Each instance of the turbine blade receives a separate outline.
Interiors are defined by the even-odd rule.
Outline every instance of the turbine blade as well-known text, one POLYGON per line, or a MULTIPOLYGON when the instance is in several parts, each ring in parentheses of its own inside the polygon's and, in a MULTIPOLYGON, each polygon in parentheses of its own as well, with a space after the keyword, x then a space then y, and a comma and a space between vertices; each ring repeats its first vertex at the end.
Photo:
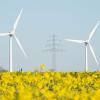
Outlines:
POLYGON ((94 28, 92 30, 89 36, 89 39, 88 40, 90 41, 94 34, 100 23, 100 21, 98 21, 94 28))
POLYGON ((0 33, 0 36, 5 36, 9 35, 9 33, 0 33))
POLYGON ((67 41, 77 43, 84 43, 86 41, 80 40, 76 40, 68 39, 64 39, 67 41))
POLYGON ((27 55, 21 44, 19 40, 16 36, 15 34, 14 37, 19 47, 25 56, 26 58, 27 56, 27 55))
POLYGON ((13 29, 15 31, 17 27, 19 21, 23 10, 23 8, 22 8, 14 24, 13 29))
POLYGON ((94 59, 95 59, 95 60, 98 66, 98 64, 99 64, 95 54, 93 48, 89 42, 89 46, 94 59))

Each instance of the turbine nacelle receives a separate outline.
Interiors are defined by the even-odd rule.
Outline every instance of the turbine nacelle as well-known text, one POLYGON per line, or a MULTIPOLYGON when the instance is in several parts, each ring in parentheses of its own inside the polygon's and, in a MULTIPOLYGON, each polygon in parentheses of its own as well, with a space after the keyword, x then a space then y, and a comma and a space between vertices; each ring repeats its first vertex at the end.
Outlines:
POLYGON ((9 36, 12 37, 14 34, 13 30, 12 32, 9 32, 9 36))
POLYGON ((89 43, 89 41, 87 39, 85 42, 84 40, 84 44, 86 47, 89 43))

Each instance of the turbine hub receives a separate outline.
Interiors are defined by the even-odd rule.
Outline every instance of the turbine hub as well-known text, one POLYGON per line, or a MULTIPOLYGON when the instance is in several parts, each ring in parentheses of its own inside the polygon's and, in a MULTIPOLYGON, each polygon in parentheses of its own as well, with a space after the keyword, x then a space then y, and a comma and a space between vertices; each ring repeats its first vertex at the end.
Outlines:
POLYGON ((88 44, 88 42, 86 41, 84 43, 86 47, 88 44))
POLYGON ((9 36, 12 37, 14 35, 10 32, 9 31, 9 36))

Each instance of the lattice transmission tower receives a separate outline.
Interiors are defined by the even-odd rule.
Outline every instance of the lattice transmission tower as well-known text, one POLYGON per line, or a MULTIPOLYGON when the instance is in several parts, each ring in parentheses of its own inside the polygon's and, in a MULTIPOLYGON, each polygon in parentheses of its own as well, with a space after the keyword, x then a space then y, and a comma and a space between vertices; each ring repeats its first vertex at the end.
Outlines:
POLYGON ((54 33, 54 35, 52 35, 51 39, 47 40, 47 43, 45 47, 45 51, 51 52, 52 56, 51 58, 52 64, 52 70, 56 70, 57 65, 56 67, 57 59, 57 52, 61 52, 62 50, 63 49, 59 49, 60 44, 61 40, 57 39, 57 37, 54 33))

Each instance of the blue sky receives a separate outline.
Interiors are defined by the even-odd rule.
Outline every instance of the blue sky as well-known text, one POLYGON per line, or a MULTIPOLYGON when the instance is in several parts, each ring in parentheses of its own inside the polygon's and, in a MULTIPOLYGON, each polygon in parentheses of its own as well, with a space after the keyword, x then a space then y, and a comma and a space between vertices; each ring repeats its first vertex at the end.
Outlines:
MULTIPOLYGON (((53 34, 56 34, 58 39, 62 41, 60 44, 63 46, 61 47, 67 51, 65 52, 61 52, 57 53, 57 70, 62 71, 82 71, 84 70, 85 62, 85 51, 84 47, 78 44, 70 43, 63 41, 65 38, 78 39, 87 39, 91 30, 95 25, 98 20, 100 20, 100 1, 98 0, 0 0, 0 33, 3 32, 8 32, 12 29, 14 21, 15 21, 17 16, 21 9, 22 8, 24 9, 18 26, 16 32, 16 34, 23 46, 28 55, 28 59, 26 59, 18 47, 15 40, 13 38, 13 70, 15 71, 19 70, 20 66, 22 66, 23 70, 26 71, 33 71, 35 68, 40 66, 40 64, 45 63, 47 67, 47 69, 50 69, 52 65, 51 64, 51 53, 49 52, 43 52, 46 47, 44 46, 48 44, 47 42, 48 38, 49 40, 53 34)), ((8 70, 9 58, 9 38, 7 37, 0 37, 0 66, 4 67, 8 70)), ((99 26, 93 38, 92 39, 91 43, 93 47, 99 62, 100 62, 100 55, 99 51, 100 47, 99 48, 100 38, 100 26, 99 26)), ((90 71, 98 69, 100 69, 100 67, 96 65, 94 60, 91 55, 90 50, 89 52, 89 69, 90 71)))

